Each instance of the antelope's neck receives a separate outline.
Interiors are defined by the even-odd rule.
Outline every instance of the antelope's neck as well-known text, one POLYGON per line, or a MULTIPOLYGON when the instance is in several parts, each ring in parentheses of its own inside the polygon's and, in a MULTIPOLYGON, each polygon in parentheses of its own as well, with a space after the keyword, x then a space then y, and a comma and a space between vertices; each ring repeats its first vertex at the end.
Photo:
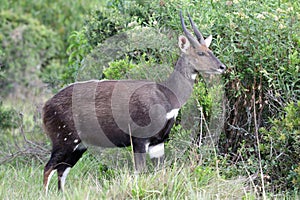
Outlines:
POLYGON ((180 104, 180 107, 184 105, 187 101, 191 95, 193 91, 193 87, 195 79, 197 74, 190 65, 187 58, 183 55, 178 59, 178 60, 174 69, 174 70, 170 76, 166 81, 164 84, 168 88, 175 94, 180 104))

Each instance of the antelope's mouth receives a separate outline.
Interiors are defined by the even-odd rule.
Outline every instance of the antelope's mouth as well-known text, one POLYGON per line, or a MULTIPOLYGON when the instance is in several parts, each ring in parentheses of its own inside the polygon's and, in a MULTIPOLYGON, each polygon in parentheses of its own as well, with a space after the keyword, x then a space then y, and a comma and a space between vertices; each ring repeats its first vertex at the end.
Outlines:
POLYGON ((217 69, 216 72, 217 74, 221 74, 225 72, 227 70, 223 69, 217 69))
POLYGON ((221 74, 225 72, 225 70, 223 69, 212 69, 209 71, 199 71, 207 74, 221 74))

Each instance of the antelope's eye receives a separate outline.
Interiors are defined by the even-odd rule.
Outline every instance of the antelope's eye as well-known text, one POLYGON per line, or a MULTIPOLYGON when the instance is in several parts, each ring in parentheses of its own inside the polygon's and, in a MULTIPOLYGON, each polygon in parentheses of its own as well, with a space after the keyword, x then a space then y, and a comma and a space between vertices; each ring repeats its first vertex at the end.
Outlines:
POLYGON ((206 54, 203 52, 198 52, 196 53, 200 56, 204 56, 206 54))

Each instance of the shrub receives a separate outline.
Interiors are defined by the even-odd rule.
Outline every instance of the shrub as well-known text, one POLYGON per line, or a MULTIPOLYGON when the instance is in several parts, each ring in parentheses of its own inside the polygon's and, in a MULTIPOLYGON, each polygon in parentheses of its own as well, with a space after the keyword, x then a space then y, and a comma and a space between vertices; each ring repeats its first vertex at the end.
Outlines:
POLYGON ((284 108, 284 112, 279 119, 271 120, 271 126, 270 130, 266 130, 265 128, 261 128, 260 131, 262 135, 263 140, 260 148, 263 156, 265 172, 270 178, 270 186, 276 189, 289 188, 300 189, 299 175, 300 151, 300 101, 297 103, 290 103, 284 108))
MULTIPOLYGON (((67 82, 69 83, 73 81, 73 79, 65 80, 66 76, 64 72, 69 70, 66 66, 68 56, 66 52, 69 43, 67 39, 73 31, 81 28, 86 14, 92 9, 96 8, 103 5, 105 1, 103 0, 94 0, 87 2, 83 0, 68 1, 60 0, 51 1, 49 0, 37 0, 33 1, 31 0, 17 1, 3 0, 1 3, 0 12, 7 12, 11 15, 15 15, 23 19, 18 22, 20 27, 24 22, 28 28, 26 29, 27 35, 35 34, 35 36, 32 35, 32 41, 26 41, 29 43, 36 41, 42 44, 41 38, 35 38, 39 35, 45 35, 42 30, 47 29, 46 33, 50 34, 42 39, 46 39, 49 46, 56 46, 57 50, 55 55, 48 49, 39 55, 33 54, 33 57, 37 58, 42 57, 47 57, 49 51, 49 59, 42 63, 42 67, 48 67, 40 75, 44 82, 48 83, 50 87, 58 88, 62 87, 62 84, 67 82), (37 29, 34 33, 30 33, 31 25, 37 29), (60 43, 58 48, 56 45, 60 43)), ((39 50, 36 44, 31 44, 25 49, 30 50, 34 49, 39 50)), ((1 32, 3 33, 3 27, 5 18, 1 17, 2 21, 0 27, 1 32)), ((21 44, 16 44, 8 43, 8 45, 18 46, 21 44)), ((10 84, 13 89, 13 84, 10 84)), ((26 58, 22 59, 26 61, 26 58)), ((7 85, 7 83, 1 85, 7 85)), ((0 42, 1 44, 1 37, 0 42)))
POLYGON ((2 102, 0 102, 0 129, 4 130, 6 129, 15 128, 19 127, 20 121, 21 119, 19 115, 15 110, 11 108, 7 108, 3 107, 2 102))
POLYGON ((17 85, 19 84, 24 86, 28 86, 32 84, 35 84, 30 82, 38 79, 37 75, 40 69, 47 67, 55 60, 61 47, 60 41, 57 37, 56 33, 42 25, 37 21, 26 15, 18 15, 9 11, 2 11, 0 14, 0 44, 3 50, 4 55, 1 60, 1 67, 5 72, 6 76, 5 79, 0 81, 1 94, 3 95, 15 87, 11 84, 17 85))
MULTIPOLYGON (((88 13, 92 9, 98 6, 103 4, 103 0, 102 1, 94 0, 87 2, 83 0, 66 1, 62 0, 57 0, 53 1, 49 0, 36 0, 34 1, 30 0, 18 1, 2 0, 0 10, 10 10, 14 13, 17 13, 22 15, 25 14, 35 19, 47 27, 51 27, 59 36, 62 41, 67 45, 67 39, 71 32, 80 28, 84 20, 84 15, 88 13)), ((62 57, 66 56, 64 51, 60 51, 62 57)))
MULTIPOLYGON (((178 6, 180 5, 179 1, 169 2, 158 2, 117 0, 119 1, 108 1, 106 5, 100 9, 96 9, 87 17, 84 28, 80 32, 80 39, 83 33, 85 35, 85 39, 81 40, 83 44, 78 48, 70 49, 69 54, 69 70, 67 69, 64 74, 64 79, 71 82, 75 80, 81 67, 88 65, 89 66, 98 64, 98 68, 101 72, 97 74, 97 78, 102 77, 102 65, 107 65, 107 63, 112 61, 117 58, 110 55, 105 52, 102 53, 100 47, 103 48, 102 43, 114 36, 117 38, 123 33, 138 28, 151 27, 149 35, 146 30, 139 29, 135 31, 143 31, 136 34, 136 38, 140 38, 139 41, 131 45, 130 49, 121 50, 121 60, 129 52, 134 52, 135 45, 142 46, 142 42, 148 42, 143 46, 144 50, 139 52, 139 55, 143 55, 143 52, 148 54, 156 54, 156 56, 164 52, 167 46, 173 48, 175 43, 159 38, 160 39, 146 38, 153 33, 154 28, 157 34, 166 31, 162 28, 166 27, 169 31, 171 28, 177 30, 179 26, 178 17, 178 6), (147 48, 148 43, 152 46, 153 41, 156 46, 158 42, 164 42, 159 46, 162 47, 153 49, 152 47, 147 48), (84 49, 84 54, 79 53, 77 49, 84 49), (90 53, 89 49, 94 49, 94 52, 90 53), (104 58, 107 55, 109 59, 104 58), (102 60, 108 60, 104 62, 104 64, 102 60), (99 50, 95 52, 96 48, 99 50), (77 60, 73 58, 78 58, 77 60)), ((173 39, 173 33, 167 33, 166 37, 173 39)), ((190 3, 181 3, 183 4, 190 5, 190 3)), ((165 54, 160 56, 164 58, 165 54)), ((70 46, 72 46, 72 40, 70 46)), ((172 61, 167 62, 172 63, 172 61)))
POLYGON ((104 70, 103 72, 105 76, 105 78, 110 79, 119 79, 126 78, 126 73, 131 69, 135 67, 135 65, 130 61, 129 60, 127 56, 126 58, 118 61, 116 61, 109 63, 109 67, 104 70))

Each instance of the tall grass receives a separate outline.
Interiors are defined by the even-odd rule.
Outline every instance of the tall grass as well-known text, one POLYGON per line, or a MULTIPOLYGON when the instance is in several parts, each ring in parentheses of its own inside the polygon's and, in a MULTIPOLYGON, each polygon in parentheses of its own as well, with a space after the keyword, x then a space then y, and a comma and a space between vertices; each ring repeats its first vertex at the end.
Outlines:
POLYGON ((245 190, 245 179, 225 180, 215 171, 211 170, 203 170, 191 167, 189 163, 175 162, 170 166, 157 170, 146 172, 144 174, 134 175, 132 168, 126 166, 113 170, 103 170, 100 166, 99 161, 87 153, 80 162, 71 170, 66 182, 65 192, 61 193, 57 192, 57 177, 53 176, 49 186, 49 193, 46 195, 43 190, 42 180, 43 164, 33 160, 22 164, 5 164, 0 166, 0 198, 3 199, 238 199, 251 197, 250 193, 245 190))

